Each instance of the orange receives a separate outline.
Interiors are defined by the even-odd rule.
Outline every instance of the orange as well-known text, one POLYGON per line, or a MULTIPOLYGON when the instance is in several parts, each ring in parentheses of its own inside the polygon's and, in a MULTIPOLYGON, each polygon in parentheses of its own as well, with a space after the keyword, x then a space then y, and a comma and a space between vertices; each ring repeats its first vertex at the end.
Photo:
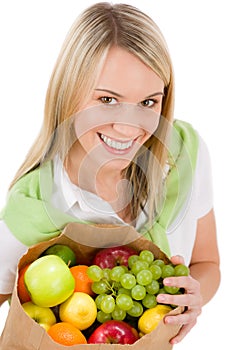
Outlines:
POLYGON ((88 294, 92 296, 94 295, 94 293, 91 288, 91 286, 93 282, 88 276, 87 273, 88 266, 84 265, 78 265, 70 268, 70 270, 75 280, 75 292, 82 292, 88 294))
POLYGON ((22 303, 28 302, 32 300, 31 299, 24 282, 24 275, 26 271, 30 264, 27 264, 26 266, 22 268, 19 272, 18 283, 17 290, 18 288, 18 295, 21 302, 22 303))
POLYGON ((49 336, 56 342, 63 345, 68 346, 74 345, 77 344, 87 344, 87 341, 85 337, 81 331, 71 324, 66 322, 60 322, 51 326, 48 331, 49 336))

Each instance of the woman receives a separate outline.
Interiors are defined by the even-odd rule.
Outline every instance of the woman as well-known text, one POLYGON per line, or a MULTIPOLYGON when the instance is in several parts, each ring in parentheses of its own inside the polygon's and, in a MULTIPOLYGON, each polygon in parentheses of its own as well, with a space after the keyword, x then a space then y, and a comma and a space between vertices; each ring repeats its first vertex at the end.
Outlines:
POLYGON ((186 294, 176 296, 164 294, 158 296, 158 302, 186 306, 186 311, 180 315, 166 317, 164 322, 183 325, 178 335, 170 341, 174 344, 181 341, 195 323, 203 305, 213 297, 219 285, 219 261, 214 214, 212 204, 208 153, 203 141, 190 125, 174 120, 173 112, 174 102, 174 80, 171 61, 164 39, 158 27, 149 17, 132 6, 119 4, 98 3, 87 9, 74 23, 64 43, 51 78, 46 97, 44 122, 38 137, 12 183, 7 202, 1 216, 0 275, 0 302, 6 300, 12 292, 18 259, 31 244, 57 236, 69 221, 130 224, 158 245, 177 264, 184 261, 189 265, 191 274, 187 277, 166 278, 165 284, 185 288, 186 294))

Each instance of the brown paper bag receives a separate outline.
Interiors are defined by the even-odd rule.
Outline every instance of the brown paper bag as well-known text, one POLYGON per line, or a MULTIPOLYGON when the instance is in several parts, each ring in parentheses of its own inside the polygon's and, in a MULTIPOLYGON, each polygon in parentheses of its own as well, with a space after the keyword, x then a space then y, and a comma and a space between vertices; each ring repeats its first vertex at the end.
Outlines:
MULTIPOLYGON (((106 344, 88 344, 69 346, 64 346, 54 342, 42 327, 29 317, 27 315, 21 306, 17 293, 17 277, 12 297, 10 309, 2 335, 0 339, 0 350, 48 350, 63 349, 85 350, 89 349, 98 350, 139 350, 143 349, 152 350, 169 350, 173 347, 168 341, 178 333, 180 326, 166 325, 161 321, 155 330, 149 334, 145 335, 132 345, 106 344)), ((167 257, 151 242, 145 239, 130 226, 101 226, 85 225, 77 223, 72 223, 67 226, 61 235, 49 241, 43 242, 31 247, 21 259, 18 266, 18 271, 27 264, 38 258, 45 249, 56 243, 67 245, 74 250, 77 256, 77 264, 90 264, 97 251, 104 247, 121 245, 126 244, 138 250, 147 249, 153 252, 155 257, 168 261, 167 257)), ((176 314, 183 312, 181 308, 176 308, 169 313, 176 314)))

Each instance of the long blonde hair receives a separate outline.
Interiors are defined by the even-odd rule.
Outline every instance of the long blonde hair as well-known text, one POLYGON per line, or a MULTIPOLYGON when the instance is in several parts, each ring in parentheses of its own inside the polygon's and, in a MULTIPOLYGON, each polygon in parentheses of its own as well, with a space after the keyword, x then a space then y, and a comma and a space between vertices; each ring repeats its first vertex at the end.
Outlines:
POLYGON ((163 116, 156 134, 151 137, 144 146, 150 150, 150 156, 143 151, 139 153, 124 172, 125 177, 130 180, 133 190, 133 195, 130 207, 132 217, 136 218, 144 204, 148 202, 149 214, 150 218, 156 210, 161 199, 163 175, 161 171, 164 167, 167 157, 166 141, 168 133, 167 123, 162 123, 162 119, 171 124, 173 118, 174 88, 172 64, 165 41, 158 27, 151 18, 133 6, 122 4, 111 5, 105 1, 91 6, 80 15, 72 26, 63 44, 50 80, 45 101, 44 118, 41 130, 14 179, 11 186, 22 176, 36 168, 45 160, 53 159, 54 155, 58 153, 64 159, 64 150, 69 149, 73 131, 71 124, 71 116, 78 112, 80 107, 90 95, 93 90, 108 50, 112 45, 116 45, 127 50, 136 56, 147 65, 165 82, 165 93, 161 115, 163 116), (141 168, 139 164, 146 163, 146 173, 141 168), (62 124, 62 134, 58 130, 62 124))

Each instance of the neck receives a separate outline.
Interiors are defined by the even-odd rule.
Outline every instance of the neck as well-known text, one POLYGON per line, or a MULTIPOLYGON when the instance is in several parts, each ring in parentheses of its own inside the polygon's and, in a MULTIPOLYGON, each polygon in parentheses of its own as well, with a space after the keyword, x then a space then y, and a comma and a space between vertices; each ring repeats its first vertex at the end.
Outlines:
POLYGON ((122 177, 122 173, 120 168, 111 168, 108 163, 106 164, 100 165, 92 158, 84 152, 79 148, 78 153, 75 146, 74 144, 65 160, 65 167, 71 182, 75 184, 81 188, 85 190, 96 194, 102 198, 110 202, 115 201, 126 187, 126 181, 122 177))
POLYGON ((116 166, 112 169, 108 162, 106 165, 100 165, 92 158, 79 148, 78 153, 74 145, 71 149, 65 161, 65 168, 72 183, 87 191, 94 193, 111 205, 113 209, 121 218, 127 222, 130 222, 129 205, 131 198, 131 191, 127 179, 123 179, 121 168, 116 166))

